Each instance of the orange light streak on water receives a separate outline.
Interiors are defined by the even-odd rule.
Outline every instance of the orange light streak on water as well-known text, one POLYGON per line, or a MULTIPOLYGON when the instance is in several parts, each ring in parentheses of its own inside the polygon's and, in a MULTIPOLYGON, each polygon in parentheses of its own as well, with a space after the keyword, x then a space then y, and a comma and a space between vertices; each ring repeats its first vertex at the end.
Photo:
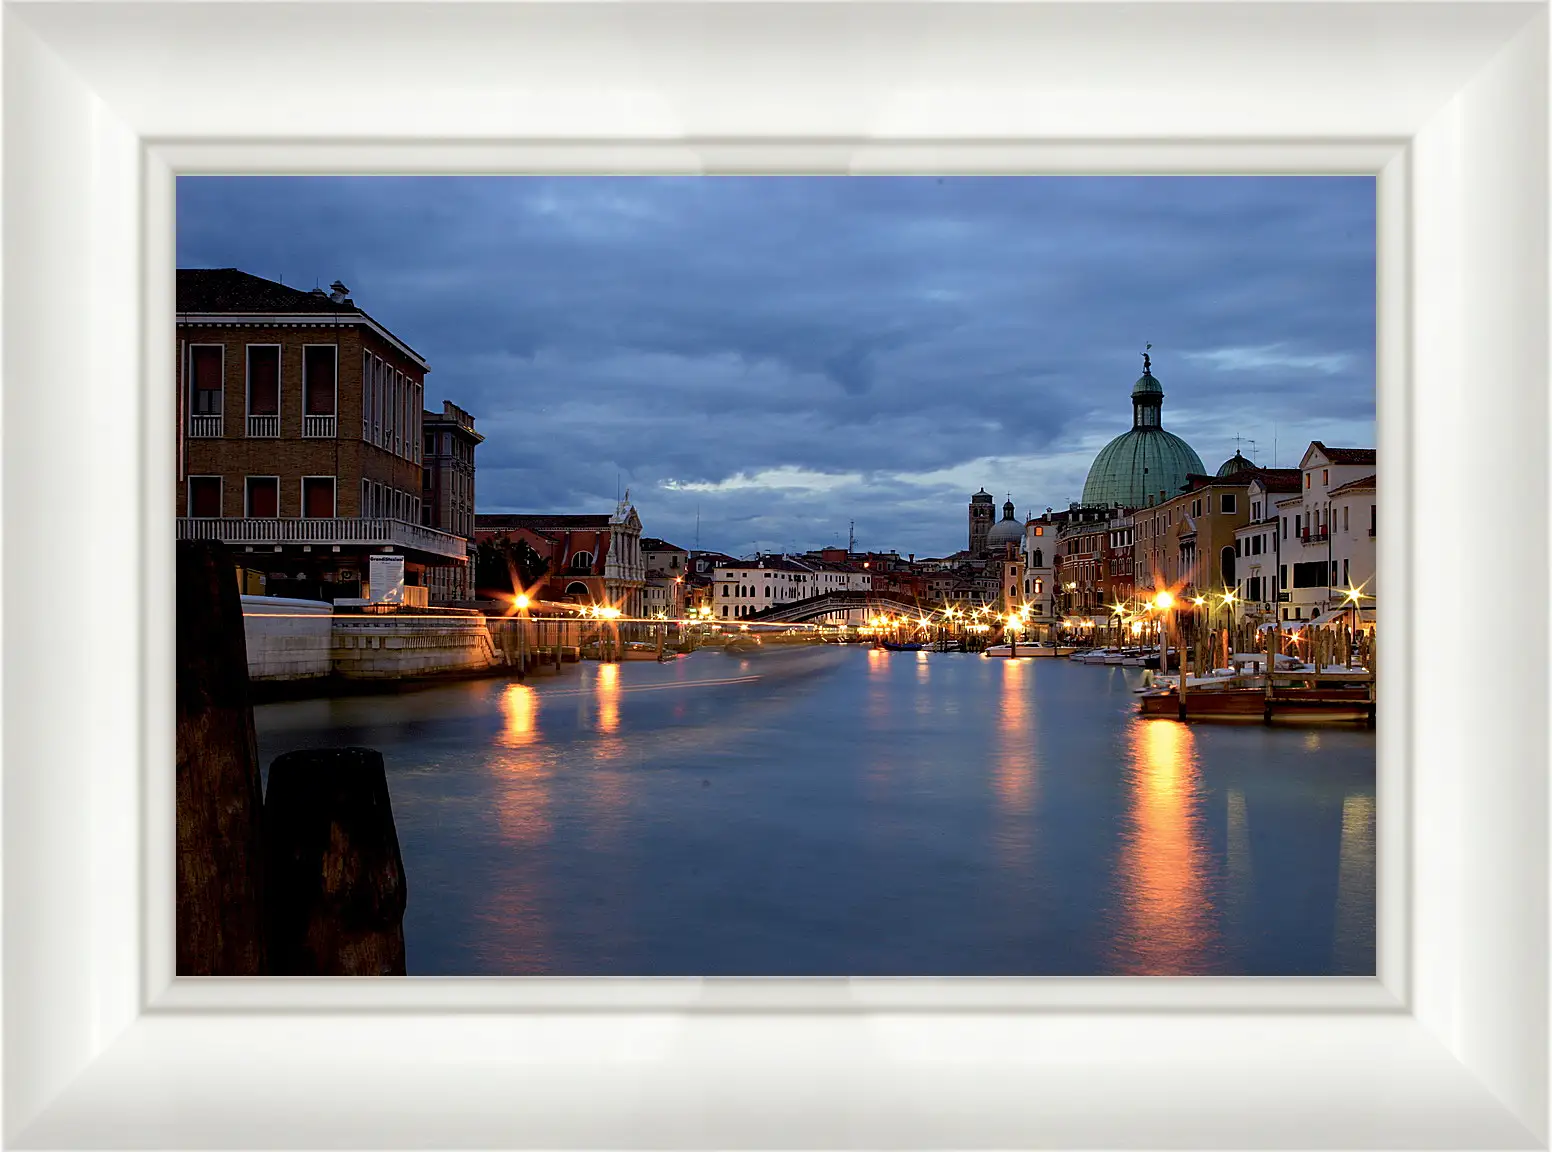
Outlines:
POLYGON ((1118 941, 1121 951, 1119 969, 1129 974, 1172 975, 1198 972, 1208 951, 1211 930, 1206 892, 1206 852, 1198 810, 1199 772, 1193 734, 1187 725, 1167 720, 1137 721, 1132 728, 1131 760, 1128 773, 1132 799, 1129 829, 1119 861, 1123 912, 1118 941))

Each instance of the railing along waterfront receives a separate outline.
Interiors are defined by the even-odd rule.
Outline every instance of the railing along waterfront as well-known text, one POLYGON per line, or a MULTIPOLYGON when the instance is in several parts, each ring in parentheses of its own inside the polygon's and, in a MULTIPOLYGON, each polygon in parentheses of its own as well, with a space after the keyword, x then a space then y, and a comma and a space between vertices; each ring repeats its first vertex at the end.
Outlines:
POLYGON ((408 522, 390 518, 184 518, 178 520, 177 538, 216 540, 229 544, 388 545, 409 548, 459 560, 466 558, 466 544, 463 538, 408 522))

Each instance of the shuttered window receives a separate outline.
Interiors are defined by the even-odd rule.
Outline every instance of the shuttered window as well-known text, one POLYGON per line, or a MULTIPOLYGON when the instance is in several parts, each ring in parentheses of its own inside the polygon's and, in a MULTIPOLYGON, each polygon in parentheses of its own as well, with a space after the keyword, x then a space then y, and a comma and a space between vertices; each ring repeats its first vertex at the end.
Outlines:
POLYGON ((247 507, 246 516, 254 518, 278 518, 278 479, 274 477, 247 477, 247 507))
POLYGON ((248 411, 250 415, 279 415, 279 347, 262 345, 248 347, 248 411))
POLYGON ((223 351, 220 346, 193 346, 190 351, 191 363, 193 415, 222 415, 222 367, 223 351))
POLYGON ((309 477, 302 479, 303 516, 310 518, 332 518, 335 514, 335 494, 333 477, 309 477))
POLYGON ((304 385, 305 393, 304 410, 307 415, 331 415, 335 413, 336 367, 336 351, 333 345, 320 346, 309 346, 304 349, 304 385))
POLYGON ((221 503, 222 484, 220 476, 195 476, 188 479, 188 513, 189 517, 210 518, 221 517, 221 503))

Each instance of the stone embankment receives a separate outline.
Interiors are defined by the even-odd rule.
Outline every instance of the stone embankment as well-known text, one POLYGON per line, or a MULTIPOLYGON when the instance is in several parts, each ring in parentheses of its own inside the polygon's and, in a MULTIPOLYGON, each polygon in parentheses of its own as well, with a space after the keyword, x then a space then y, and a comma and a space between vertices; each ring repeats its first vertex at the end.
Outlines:
POLYGON ((387 611, 340 609, 326 602, 259 596, 241 597, 250 680, 257 684, 296 691, 321 690, 328 684, 360 685, 490 674, 522 673, 576 659, 582 625, 579 621, 490 618, 476 610, 411 608, 387 611))

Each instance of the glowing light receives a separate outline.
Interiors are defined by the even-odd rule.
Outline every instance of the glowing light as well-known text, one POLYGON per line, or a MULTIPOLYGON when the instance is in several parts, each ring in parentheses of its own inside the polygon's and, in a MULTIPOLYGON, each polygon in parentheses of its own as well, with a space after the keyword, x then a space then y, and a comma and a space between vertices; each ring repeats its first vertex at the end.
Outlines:
POLYGON ((1158 593, 1153 602, 1153 606, 1162 611, 1167 611, 1171 609, 1175 602, 1174 596, 1167 590, 1163 590, 1158 593))
POLYGON ((598 615, 602 618, 611 620, 618 619, 621 615, 620 609, 612 606, 607 606, 598 610, 598 615))
POLYGON ((1205 597, 1197 596, 1199 597, 1194 598, 1193 603, 1197 606, 1204 606, 1206 602, 1205 597))
POLYGON ((514 597, 514 606, 520 610, 527 609, 530 604, 530 600, 528 596, 520 593, 514 597))

